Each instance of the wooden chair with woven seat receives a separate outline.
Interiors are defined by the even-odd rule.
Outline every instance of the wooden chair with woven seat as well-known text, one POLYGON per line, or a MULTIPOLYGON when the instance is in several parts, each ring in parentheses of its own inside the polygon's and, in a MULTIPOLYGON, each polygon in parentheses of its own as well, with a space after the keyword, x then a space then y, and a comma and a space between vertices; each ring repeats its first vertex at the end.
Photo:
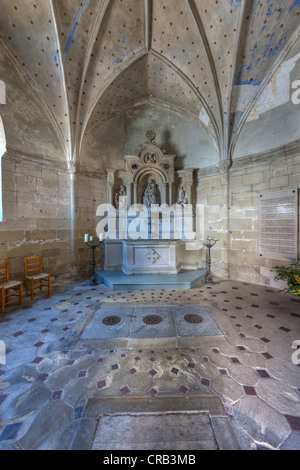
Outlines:
POLYGON ((1 285, 0 283, 1 295, 1 304, 2 314, 5 310, 5 306, 18 301, 21 306, 22 302, 22 282, 20 281, 9 280, 9 265, 8 261, 0 261, 0 277, 1 285))
POLYGON ((51 276, 47 273, 43 273, 42 266, 42 256, 32 256, 30 257, 25 257, 24 260, 25 278, 25 282, 26 296, 28 296, 30 290, 31 298, 33 300, 35 291, 42 292, 47 290, 49 295, 51 295, 51 276))

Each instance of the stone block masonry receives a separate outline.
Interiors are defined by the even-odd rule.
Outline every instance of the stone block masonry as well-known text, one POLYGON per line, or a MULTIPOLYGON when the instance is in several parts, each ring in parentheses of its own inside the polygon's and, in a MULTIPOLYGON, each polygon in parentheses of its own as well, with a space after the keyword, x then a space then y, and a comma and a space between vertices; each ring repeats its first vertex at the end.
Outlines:
POLYGON ((44 268, 51 274, 53 282, 69 281, 74 278, 83 278, 90 274, 91 266, 89 258, 90 254, 83 242, 83 235, 88 232, 95 236, 97 206, 105 201, 105 183, 96 176, 92 177, 79 174, 74 176, 73 201, 71 201, 71 178, 67 167, 59 163, 55 165, 32 156, 8 153, 3 158, 3 221, 0 225, 0 258, 9 260, 11 278, 24 280, 23 260, 24 256, 42 255, 44 268))
MULTIPOLYGON (((23 257, 42 254, 44 267, 51 273, 54 282, 77 280, 89 277, 91 273, 91 252, 83 242, 85 232, 96 237, 96 227, 99 220, 96 216, 97 207, 106 202, 106 178, 104 172, 88 171, 79 168, 72 178, 66 165, 60 163, 56 164, 41 158, 13 152, 8 152, 3 158, 2 164, 3 206, 4 219, 0 224, 0 259, 9 259, 11 278, 24 279, 23 264, 23 257)), ((277 262, 260 257, 258 253, 258 198, 261 192, 290 189, 300 190, 300 146, 295 143, 265 154, 253 155, 233 160, 232 165, 222 162, 218 165, 198 170, 195 186, 197 195, 196 202, 205 206, 205 235, 220 239, 212 250, 212 273, 216 276, 277 287, 281 287, 271 279, 275 276, 270 270, 277 262)), ((103 248, 96 251, 96 268, 101 269, 104 263, 103 248)), ((205 249, 197 253, 200 267, 205 267, 207 253, 205 249)))
POLYGON ((205 204, 205 234, 219 239, 212 252, 212 272, 217 276, 277 287, 281 287, 274 279, 274 274, 270 269, 278 262, 271 260, 260 257, 258 251, 258 199, 261 192, 276 191, 291 189, 300 190, 300 142, 298 146, 285 147, 264 155, 253 155, 234 160, 228 172, 228 187, 226 183, 227 169, 213 167, 198 171, 197 192, 197 203, 205 204), (218 191, 218 197, 213 195, 218 191), (221 174, 216 177, 216 172, 221 174))

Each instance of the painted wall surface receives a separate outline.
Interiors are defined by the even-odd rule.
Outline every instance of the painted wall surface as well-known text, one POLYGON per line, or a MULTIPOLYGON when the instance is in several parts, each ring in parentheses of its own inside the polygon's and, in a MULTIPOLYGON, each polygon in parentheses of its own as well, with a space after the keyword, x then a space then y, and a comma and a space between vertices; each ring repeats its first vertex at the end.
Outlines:
POLYGON ((6 104, 0 104, 0 110, 6 135, 7 147, 22 152, 33 155, 37 155, 50 159, 62 161, 66 161, 66 156, 64 148, 59 139, 56 131, 55 131, 51 117, 38 99, 38 95, 29 84, 25 76, 17 71, 14 64, 8 58, 0 46, 0 77, 4 81, 6 89, 6 104))
MULTIPOLYGON (((300 79, 300 38, 294 46, 284 62, 278 68, 263 91, 258 100, 253 107, 237 141, 234 153, 233 158, 239 158, 248 155, 266 151, 289 143, 300 139, 300 105, 297 105, 292 102, 292 95, 294 91, 292 85, 295 81, 300 79)), ((250 88, 254 85, 242 85, 250 88)))
POLYGON ((147 130, 153 130, 156 134, 156 143, 163 146, 167 153, 177 155, 176 164, 176 169, 189 168, 201 168, 219 162, 218 152, 212 140, 202 126, 192 119, 171 109, 153 105, 146 105, 131 109, 114 119, 95 129, 94 133, 85 137, 81 158, 81 165, 101 169, 105 167, 113 169, 124 169, 124 155, 135 155, 139 145, 145 143, 147 130))

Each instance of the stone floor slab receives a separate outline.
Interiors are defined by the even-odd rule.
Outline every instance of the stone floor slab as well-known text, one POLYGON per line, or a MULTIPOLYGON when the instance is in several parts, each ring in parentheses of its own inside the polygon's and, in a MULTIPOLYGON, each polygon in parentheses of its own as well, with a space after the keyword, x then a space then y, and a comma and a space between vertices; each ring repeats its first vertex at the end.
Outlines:
POLYGON ((195 338, 193 337, 212 336, 223 336, 223 333, 212 316, 207 308, 203 306, 186 306, 172 306, 171 310, 173 314, 176 331, 178 337, 188 337, 195 338), (201 317, 202 321, 199 323, 190 323, 184 319, 186 315, 195 315, 201 317))
POLYGON ((93 318, 83 332, 81 336, 81 340, 96 339, 103 340, 114 339, 123 339, 129 338, 130 334, 131 326, 134 310, 132 307, 126 307, 118 307, 100 308, 95 314, 93 318), (119 319, 119 323, 112 325, 113 326, 106 325, 102 322, 109 317, 115 317, 119 319))
POLYGON ((175 413, 151 414, 146 415, 142 414, 128 415, 118 415, 101 417, 95 434, 92 450, 115 450, 119 449, 136 450, 191 450, 217 450, 218 446, 215 437, 209 418, 208 414, 192 413, 175 413))

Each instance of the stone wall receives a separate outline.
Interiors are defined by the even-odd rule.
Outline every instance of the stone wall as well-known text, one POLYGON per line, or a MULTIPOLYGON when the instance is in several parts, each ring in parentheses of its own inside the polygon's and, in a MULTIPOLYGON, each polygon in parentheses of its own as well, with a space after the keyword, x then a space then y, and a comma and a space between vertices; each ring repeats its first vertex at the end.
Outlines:
POLYGON ((44 269, 52 275, 52 282, 68 281, 72 279, 83 278, 91 274, 90 252, 83 242, 83 235, 88 232, 95 235, 96 221, 96 207, 105 200, 105 184, 97 175, 92 176, 82 175, 70 175, 67 167, 58 163, 54 165, 46 160, 13 152, 7 152, 2 159, 3 205, 3 220, 0 224, 0 260, 8 259, 11 278, 24 280, 24 256, 42 255, 44 269))
MULTIPOLYGON (((4 220, 0 224, 0 259, 9 259, 11 278, 24 279, 23 257, 41 253, 45 270, 51 273, 54 282, 58 282, 87 278, 91 275, 91 252, 83 242, 85 232, 96 237, 96 227, 99 220, 96 216, 97 207, 106 201, 106 178, 103 169, 97 171, 79 167, 74 175, 70 174, 67 165, 51 163, 44 159, 9 151, 2 159, 3 203, 4 220)), ((300 188, 300 155, 299 142, 268 153, 235 159, 231 167, 225 162, 209 168, 198 170, 196 184, 197 202, 205 205, 205 236, 214 236, 220 240, 212 251, 212 271, 215 276, 279 287, 272 279, 273 274, 269 269, 278 262, 258 257, 258 197, 261 192, 300 188)), ((103 247, 96 250, 96 267, 101 268, 103 264, 103 247)), ((207 250, 203 249, 198 254, 200 266, 205 266, 207 250)))
MULTIPOLYGON (((225 163, 210 168, 198 171, 196 186, 196 198, 197 204, 204 204, 204 231, 206 239, 209 236, 219 240, 211 252, 212 258, 212 271, 214 275, 225 279, 229 277, 229 264, 228 253, 229 237, 228 233, 229 199, 229 165, 225 163)), ((200 266, 203 267, 206 265, 207 253, 206 247, 199 252, 200 266)))
MULTIPOLYGON (((259 257, 258 250, 258 199, 261 192, 275 191, 300 188, 300 157, 299 142, 264 154, 237 159, 229 169, 221 166, 198 172, 197 193, 197 202, 205 204, 205 219, 206 235, 214 236, 220 240, 212 252, 212 270, 215 275, 223 277, 277 287, 281 287, 273 279, 275 274, 269 270, 274 265, 283 263, 259 257), (229 191, 227 186, 229 182, 229 191)), ((205 252, 201 255, 204 259, 205 252)))
POLYGON ((72 269, 71 262, 70 241, 71 237, 70 222, 70 180, 69 175, 63 165, 55 169, 42 160, 38 161, 36 158, 14 153, 6 153, 2 160, 3 204, 3 221, 0 225, 0 258, 4 260, 8 258, 11 277, 15 279, 24 279, 24 256, 42 255, 44 268, 56 278, 68 278, 72 269))
MULTIPOLYGON (((74 248, 75 252, 74 269, 73 279, 80 279, 85 278, 91 275, 91 268, 92 250, 88 249, 84 241, 84 235, 88 233, 96 238, 96 226, 100 219, 96 217, 97 207, 101 204, 106 203, 106 178, 104 173, 100 172, 94 172, 90 173, 81 171, 74 176, 74 190, 75 224, 74 228, 75 234, 75 244, 74 248)), ((103 246, 95 249, 95 256, 96 268, 101 268, 104 264, 104 252, 103 246)))

